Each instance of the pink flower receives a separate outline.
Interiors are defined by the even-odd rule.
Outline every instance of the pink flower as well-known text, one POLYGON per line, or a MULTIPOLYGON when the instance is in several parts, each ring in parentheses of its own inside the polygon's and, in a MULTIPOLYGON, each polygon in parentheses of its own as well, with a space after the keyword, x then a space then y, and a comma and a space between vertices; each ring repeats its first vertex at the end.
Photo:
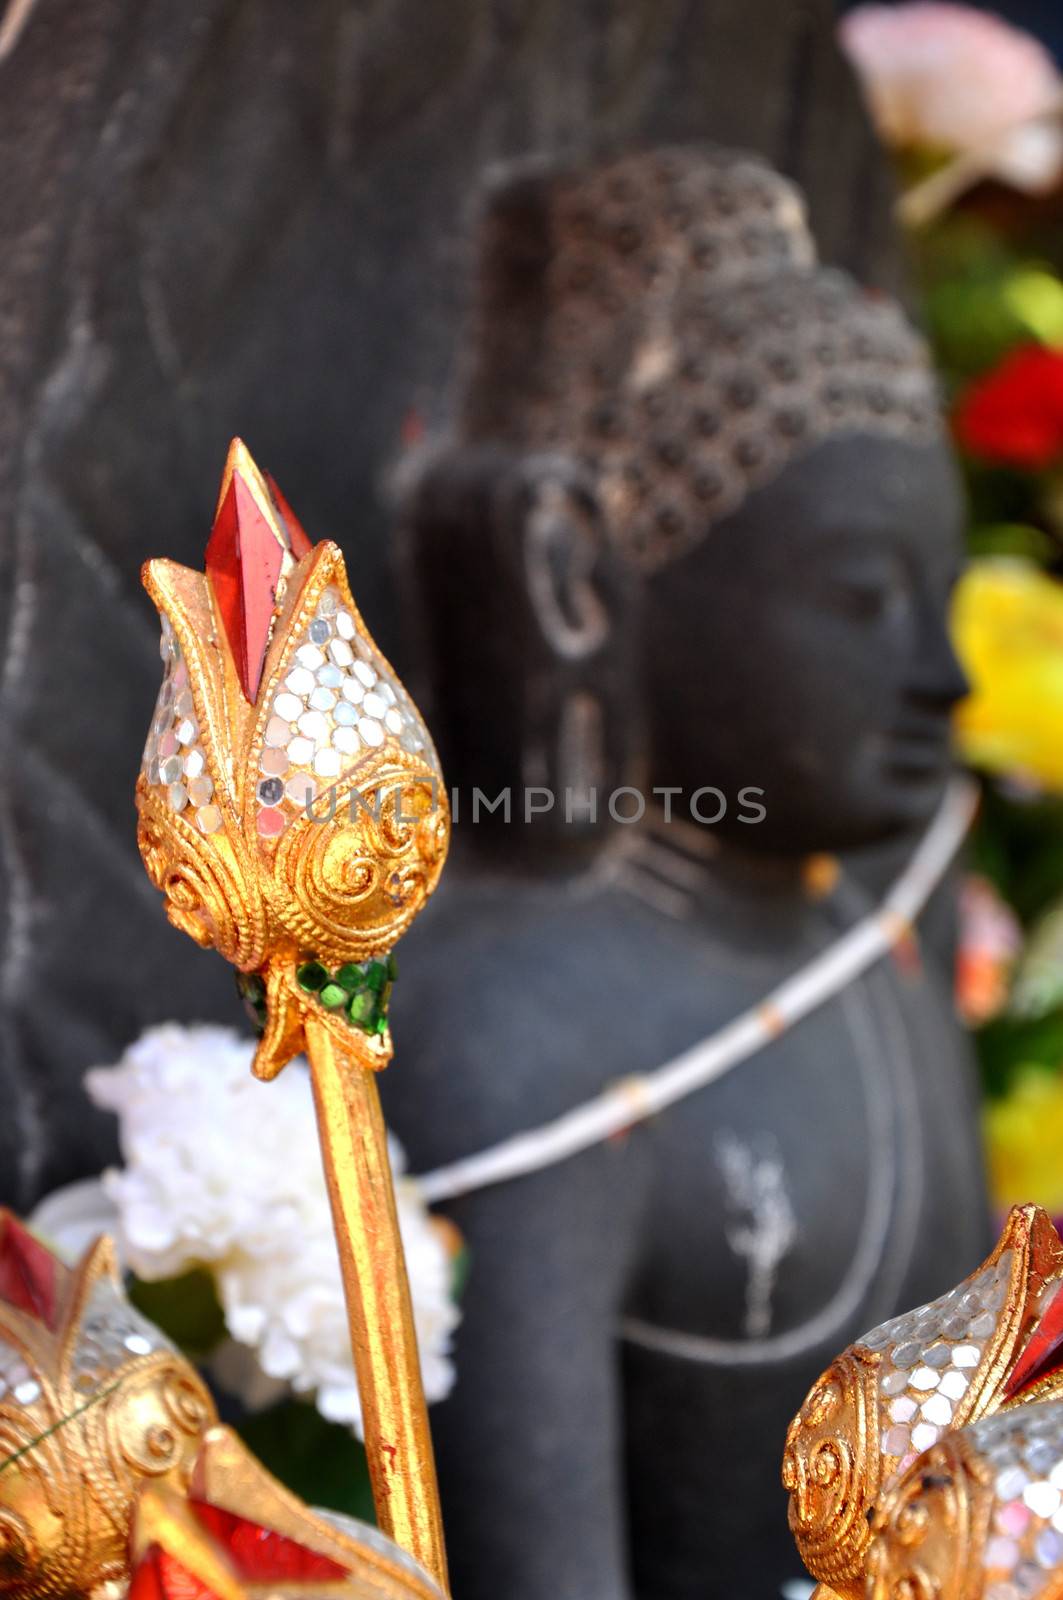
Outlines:
POLYGON ((988 170, 1023 189, 1049 188, 1063 168, 1063 135, 1058 116, 1063 100, 1063 82, 1049 53, 1037 40, 993 14, 947 0, 910 0, 898 5, 864 4, 851 11, 840 23, 840 39, 862 81, 876 127, 888 145, 903 148, 915 146, 953 153, 993 151, 988 170))
POLYGON ((987 878, 971 873, 963 881, 959 902, 959 939, 956 974, 956 1002, 960 1015, 969 1026, 979 1027, 1000 1013, 1008 998, 1010 976, 1023 944, 1022 930, 1016 915, 987 878))

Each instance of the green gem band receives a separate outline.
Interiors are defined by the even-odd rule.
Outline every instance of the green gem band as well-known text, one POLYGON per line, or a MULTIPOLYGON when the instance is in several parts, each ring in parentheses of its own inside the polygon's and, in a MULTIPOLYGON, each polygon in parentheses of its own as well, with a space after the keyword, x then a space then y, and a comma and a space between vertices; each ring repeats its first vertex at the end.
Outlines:
POLYGON ((372 1036, 380 1036, 386 1031, 388 1004, 397 970, 394 955, 345 963, 332 973, 318 960, 308 956, 296 969, 297 981, 304 992, 314 995, 320 1004, 334 1014, 342 1014, 351 1025, 372 1036))
MULTIPOLYGON (((397 971, 394 954, 357 963, 344 963, 334 973, 314 957, 307 957, 296 966, 296 980, 302 990, 316 999, 324 1008, 337 1015, 341 1014, 351 1025, 372 1036, 382 1036, 387 1030, 387 1016, 391 990, 397 971)), ((256 1033, 260 1036, 265 1030, 268 1018, 265 981, 259 973, 236 973, 237 987, 256 1033)))
POLYGON ((299 985, 308 993, 318 993, 328 980, 329 976, 327 969, 318 961, 309 961, 300 965, 297 969, 296 975, 299 985))

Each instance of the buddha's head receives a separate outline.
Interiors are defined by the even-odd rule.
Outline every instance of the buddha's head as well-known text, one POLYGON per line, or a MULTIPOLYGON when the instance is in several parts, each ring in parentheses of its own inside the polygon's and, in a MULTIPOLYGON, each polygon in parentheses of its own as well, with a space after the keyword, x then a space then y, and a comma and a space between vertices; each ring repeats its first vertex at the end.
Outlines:
MULTIPOLYGON (((553 517, 552 561, 541 570, 554 611, 581 610, 569 563, 558 554, 598 531, 597 567, 611 559, 636 575, 647 733, 643 751, 647 781, 691 792, 712 785, 730 801, 719 826, 750 848, 795 851, 868 842, 926 819, 939 797, 948 769, 948 713, 966 686, 946 635, 947 598, 960 561, 962 502, 925 347, 896 305, 817 263, 799 192, 757 159, 703 148, 642 153, 574 173, 529 173, 498 188, 486 213, 470 357, 461 393, 457 446, 435 462, 422 506, 504 459, 534 479, 579 482, 580 514, 553 517), (767 816, 755 827, 738 821, 737 795, 758 788, 767 816)), ((467 559, 481 565, 479 629, 504 637, 511 657, 528 631, 514 625, 521 606, 509 592, 494 616, 496 545, 480 526, 467 559)), ((518 589, 529 571, 530 519, 512 518, 508 543, 524 547, 525 559, 510 560, 518 589)), ((611 646, 632 655, 634 635, 629 614, 611 646)), ((498 528, 498 502, 482 491, 478 515, 498 528)), ((542 613, 541 594, 525 592, 525 611, 542 613)), ((585 597, 589 559, 574 565, 585 597)), ((594 646, 608 658, 607 628, 594 646)))

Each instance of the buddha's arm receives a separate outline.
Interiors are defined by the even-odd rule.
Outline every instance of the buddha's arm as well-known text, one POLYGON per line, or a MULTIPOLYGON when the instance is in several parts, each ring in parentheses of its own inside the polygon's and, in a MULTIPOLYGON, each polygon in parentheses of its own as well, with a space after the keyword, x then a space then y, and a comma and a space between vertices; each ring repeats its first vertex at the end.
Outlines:
POLYGON ((548 1173, 467 1197, 453 1212, 469 1243, 470 1273, 457 1349, 458 1380, 452 1397, 434 1413, 454 1594, 473 1600, 631 1600, 627 1575, 619 1395, 615 1357, 615 1312, 627 1256, 620 1201, 610 1194, 616 1152, 599 1150, 548 1173), (615 1205, 613 1227, 605 1212, 615 1205))

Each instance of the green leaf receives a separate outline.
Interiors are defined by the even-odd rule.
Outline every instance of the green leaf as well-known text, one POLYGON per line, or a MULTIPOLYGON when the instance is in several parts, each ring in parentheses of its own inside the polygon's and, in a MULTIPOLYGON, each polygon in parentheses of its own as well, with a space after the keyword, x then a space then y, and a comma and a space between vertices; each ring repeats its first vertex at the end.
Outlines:
POLYGON ((194 1269, 178 1277, 154 1282, 145 1281, 134 1276, 128 1282, 127 1289, 130 1300, 144 1315, 170 1337, 191 1360, 198 1361, 211 1352, 226 1335, 225 1320, 212 1277, 205 1269, 194 1269))
POLYGON ((983 783, 983 804, 973 842, 973 855, 978 869, 990 877, 1026 927, 1030 926, 1063 895, 1063 800, 1055 796, 1028 799, 1020 803, 997 781, 983 783))
POLYGON ((1009 1004, 1009 1012, 1017 1018, 1032 1021, 1045 1017, 1048 1013, 1063 1008, 1063 901, 1057 901, 1034 924, 1014 975, 1009 1004))
POLYGON ((471 1264, 471 1255, 468 1245, 463 1242, 453 1258, 451 1265, 451 1298, 456 1302, 461 1302, 468 1280, 471 1264))
POLYGON ((1059 554, 1059 547, 1043 529, 1023 522, 1004 521, 977 525, 970 531, 969 546, 971 555, 976 558, 991 556, 1014 556, 1035 561, 1043 565, 1047 564, 1059 554))
POLYGON ((1056 346, 1063 345, 1063 284, 1050 269, 1038 263, 1028 263, 1008 276, 1003 287, 1003 297, 1006 305, 1017 317, 1032 337, 1047 345, 1056 346))
POLYGON ((992 1096, 1006 1095, 1019 1074, 1032 1067, 1056 1072, 1063 1061, 1063 1012, 1056 1011, 1034 1022, 1026 1022, 1007 1016, 1000 1017, 982 1028, 976 1036, 978 1055, 986 1090, 992 1096))
MULTIPOLYGON (((1005 467, 993 466, 962 456, 961 460, 974 529, 1003 524, 1019 524, 1031 527, 1040 527, 1044 509, 1042 485, 1040 476, 1005 467)), ((1056 543, 1045 535, 1053 556, 1057 553, 1056 543)))

